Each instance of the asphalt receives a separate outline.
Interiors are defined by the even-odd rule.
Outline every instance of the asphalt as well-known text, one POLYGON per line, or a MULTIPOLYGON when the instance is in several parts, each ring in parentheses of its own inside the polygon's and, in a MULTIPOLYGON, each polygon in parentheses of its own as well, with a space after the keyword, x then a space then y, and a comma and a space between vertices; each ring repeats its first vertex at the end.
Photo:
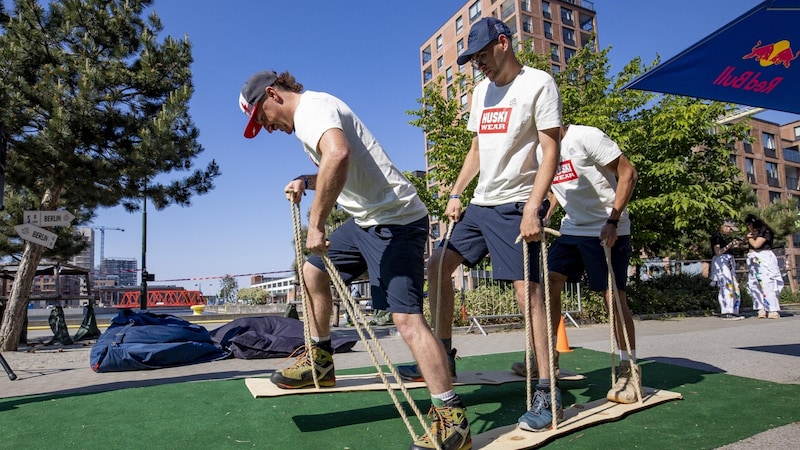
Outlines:
MULTIPOLYGON (((800 384, 800 305, 791 305, 782 312, 782 319, 758 319, 750 312, 745 320, 729 321, 712 316, 702 317, 678 317, 636 321, 637 358, 784 384, 800 384)), ((148 371, 95 373, 88 366, 91 344, 75 344, 68 346, 59 345, 20 347, 19 351, 2 353, 18 378, 13 381, 0 376, 0 398, 32 395, 86 393, 187 381, 232 379, 261 376, 286 364, 285 359, 249 360, 234 359, 148 371)), ((504 352, 524 351, 524 331, 485 327, 486 336, 474 327, 467 335, 467 328, 456 329, 453 341, 460 357, 484 354, 493 349, 500 349, 504 352)), ((797 448, 800 437, 800 421, 768 431, 722 448, 728 450, 780 448, 797 448)), ((609 328, 603 325, 581 325, 580 328, 567 327, 568 345, 604 352, 610 351, 609 328)), ((383 348, 393 363, 412 361, 411 353, 392 326, 375 328, 383 348)), ((336 355, 336 368, 351 368, 371 366, 371 361, 361 342, 351 352, 336 355)), ((53 332, 36 327, 29 329, 29 341, 47 341, 53 332)), ((196 321, 211 329, 221 326, 221 322, 208 320, 205 316, 191 317, 186 319, 196 321)), ((353 329, 333 328, 334 332, 355 334, 353 329)))

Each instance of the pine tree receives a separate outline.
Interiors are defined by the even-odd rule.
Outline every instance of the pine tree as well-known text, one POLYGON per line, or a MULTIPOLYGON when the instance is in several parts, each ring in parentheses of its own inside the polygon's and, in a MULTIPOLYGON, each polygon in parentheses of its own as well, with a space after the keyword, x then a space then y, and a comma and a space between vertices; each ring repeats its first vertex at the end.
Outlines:
MULTIPOLYGON (((163 27, 154 10, 145 16, 151 0, 66 0, 45 5, 36 0, 16 0, 12 9, 0 12, 0 120, 5 124, 9 137, 6 179, 8 192, 13 193, 20 203, 17 209, 70 210, 83 221, 90 219, 97 208, 122 205, 130 212, 140 209, 144 193, 158 210, 172 204, 188 206, 193 195, 209 192, 220 169, 214 160, 202 169, 193 168, 193 162, 203 150, 187 106, 194 90, 190 67, 192 57, 189 39, 157 38, 163 27)), ((35 270, 43 256, 53 256, 43 246, 25 242, 19 268, 0 327, 0 350, 16 350, 35 270)), ((20 217, 7 216, 9 223, 22 221, 20 217)))

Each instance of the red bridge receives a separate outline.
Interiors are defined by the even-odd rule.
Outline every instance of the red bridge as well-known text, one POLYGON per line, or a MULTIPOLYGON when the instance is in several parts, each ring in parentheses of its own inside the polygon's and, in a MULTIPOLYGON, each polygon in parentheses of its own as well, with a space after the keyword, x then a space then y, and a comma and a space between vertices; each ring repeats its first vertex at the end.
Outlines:
MULTIPOLYGON (((191 291, 180 288, 174 289, 156 289, 147 291, 147 307, 190 307, 194 305, 206 305, 206 300, 200 291, 191 291)), ((140 308, 140 303, 141 291, 125 291, 118 301, 113 301, 112 306, 118 308, 140 308)))

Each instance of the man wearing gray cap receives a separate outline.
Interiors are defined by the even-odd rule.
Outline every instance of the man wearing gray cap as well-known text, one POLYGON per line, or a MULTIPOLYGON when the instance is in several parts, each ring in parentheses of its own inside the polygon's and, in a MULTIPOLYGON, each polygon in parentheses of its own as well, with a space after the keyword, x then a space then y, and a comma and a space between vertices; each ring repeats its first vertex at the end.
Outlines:
MULTIPOLYGON (((475 23, 470 30, 467 49, 457 58, 458 65, 470 63, 486 76, 473 90, 468 129, 473 132, 472 142, 457 179, 450 191, 445 216, 455 223, 447 248, 438 248, 428 260, 430 310, 440 311, 435 329, 452 359, 455 352, 451 348, 454 293, 450 277, 461 263, 473 267, 491 252, 493 279, 513 281, 518 302, 523 312, 527 297, 530 302, 534 335, 532 340, 539 377, 531 409, 519 419, 519 427, 531 431, 545 430, 552 425, 551 389, 555 390, 557 419, 563 416, 559 391, 555 381, 549 378, 550 371, 545 306, 538 278, 538 254, 542 237, 542 223, 538 214, 553 178, 558 162, 561 120, 561 101, 555 81, 546 72, 522 65, 515 56, 510 29, 500 20, 488 16, 475 23), (462 216, 461 193, 476 175, 480 177, 473 197, 462 216), (529 245, 531 292, 525 292, 523 245, 529 245), (544 157, 538 162, 534 151, 541 142, 544 157), (446 253, 440 267, 440 252, 446 253), (516 242, 520 235, 525 242, 516 242)), ((400 373, 409 378, 418 377, 414 366, 407 367, 400 373)))
POLYGON ((431 414, 434 418, 430 434, 411 444, 411 449, 471 449, 471 434, 464 404, 453 389, 444 349, 429 328, 422 313, 422 299, 424 272, 424 253, 428 232, 428 212, 411 183, 392 163, 381 146, 362 122, 343 101, 327 93, 308 91, 288 72, 263 71, 250 76, 242 89, 239 100, 242 111, 250 117, 244 136, 253 139, 263 127, 268 132, 280 131, 297 136, 307 154, 318 168, 317 174, 299 176, 288 183, 284 190, 289 201, 299 203, 307 189, 316 191, 310 210, 306 246, 313 254, 302 267, 313 314, 307 314, 313 345, 292 366, 275 372, 271 377, 274 384, 285 389, 300 388, 314 384, 312 370, 316 371, 320 386, 334 386, 336 382, 330 337, 330 320, 332 305, 329 276, 320 255, 328 255, 346 284, 368 271, 374 308, 390 311, 397 330, 409 346, 423 373, 432 398, 431 414), (336 203, 353 217, 327 236, 325 230, 326 220, 336 203))

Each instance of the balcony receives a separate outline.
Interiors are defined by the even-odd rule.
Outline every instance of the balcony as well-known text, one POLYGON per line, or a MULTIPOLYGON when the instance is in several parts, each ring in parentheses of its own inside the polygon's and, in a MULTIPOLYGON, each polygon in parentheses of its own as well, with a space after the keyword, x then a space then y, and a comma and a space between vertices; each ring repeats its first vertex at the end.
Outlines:
POLYGON ((512 5, 505 9, 501 11, 501 20, 505 20, 506 19, 511 15, 515 13, 516 7, 513 3, 512 5))
POLYGON ((754 173, 747 173, 746 175, 748 182, 755 184, 757 183, 757 181, 754 173))
POLYGON ((773 176, 769 176, 768 174, 767 178, 767 182, 769 186, 774 187, 780 187, 780 183, 778 178, 773 176))
POLYGON ((800 190, 800 184, 799 186, 800 179, 796 177, 791 177, 787 176, 786 179, 786 184, 788 189, 795 190, 800 190))
POLYGON ((777 158, 777 152, 775 148, 764 148, 764 155, 771 158, 777 158))

